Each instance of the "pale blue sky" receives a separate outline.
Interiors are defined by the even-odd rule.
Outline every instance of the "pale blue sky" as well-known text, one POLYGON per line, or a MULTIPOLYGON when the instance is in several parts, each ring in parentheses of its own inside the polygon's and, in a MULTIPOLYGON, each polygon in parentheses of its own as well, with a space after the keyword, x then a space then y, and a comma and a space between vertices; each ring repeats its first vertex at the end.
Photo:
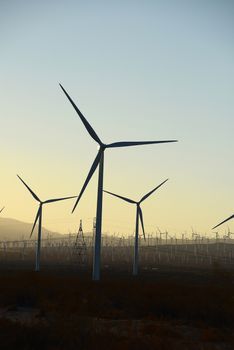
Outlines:
MULTIPOLYGON (((0 106, 1 130, 0 138, 1 152, 1 203, 6 206, 5 216, 32 222, 36 206, 14 176, 18 173, 45 197, 74 194, 78 194, 97 149, 58 86, 59 81, 63 84, 102 139, 106 141, 157 139, 179 139, 178 144, 139 147, 130 149, 108 151, 106 157, 105 188, 136 199, 169 176, 170 180, 144 207, 146 231, 153 231, 156 225, 177 232, 190 229, 191 225, 211 235, 210 227, 234 212, 233 159, 234 104, 233 100, 234 82, 234 54, 233 33, 234 5, 233 1, 86 1, 6 1, 0 0, 0 37, 1 43, 0 86, 1 102, 0 106)), ((96 190, 96 176, 74 217, 69 214, 72 204, 62 204, 49 208, 45 223, 48 228, 65 232, 75 228, 80 216, 87 222, 87 229, 91 227, 91 218, 95 216, 96 190)), ((134 226, 134 207, 126 211, 126 205, 105 197, 104 210, 104 230, 132 233, 134 226)))

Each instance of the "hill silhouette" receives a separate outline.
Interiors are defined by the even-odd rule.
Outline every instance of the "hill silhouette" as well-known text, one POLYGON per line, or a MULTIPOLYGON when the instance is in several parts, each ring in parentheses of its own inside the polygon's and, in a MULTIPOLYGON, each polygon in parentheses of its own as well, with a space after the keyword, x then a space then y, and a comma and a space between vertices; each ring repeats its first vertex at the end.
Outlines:
MULTIPOLYGON (((0 240, 14 240, 29 239, 30 234, 32 229, 32 223, 26 223, 15 219, 9 218, 0 218, 0 240)), ((55 232, 53 232, 43 227, 42 228, 42 237, 46 238, 49 233, 51 237, 56 237, 63 236, 59 233, 55 232)), ((32 237, 36 238, 37 236, 37 228, 36 226, 32 237)))

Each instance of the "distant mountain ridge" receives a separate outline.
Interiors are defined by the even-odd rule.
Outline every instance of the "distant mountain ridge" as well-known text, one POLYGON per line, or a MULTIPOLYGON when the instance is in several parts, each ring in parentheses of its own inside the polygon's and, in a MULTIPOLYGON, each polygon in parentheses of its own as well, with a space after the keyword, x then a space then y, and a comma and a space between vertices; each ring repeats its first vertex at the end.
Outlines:
MULTIPOLYGON (((5 240, 9 241, 12 240, 16 240, 29 239, 29 238, 32 228, 33 223, 27 223, 14 219, 10 218, 6 218, 0 217, 0 240, 5 240)), ((43 227, 42 228, 42 238, 46 238, 48 234, 53 237, 60 237, 63 235, 62 234, 55 232, 53 232, 43 227)), ((38 237, 37 236, 37 225, 34 230, 33 237, 34 238, 38 237)))

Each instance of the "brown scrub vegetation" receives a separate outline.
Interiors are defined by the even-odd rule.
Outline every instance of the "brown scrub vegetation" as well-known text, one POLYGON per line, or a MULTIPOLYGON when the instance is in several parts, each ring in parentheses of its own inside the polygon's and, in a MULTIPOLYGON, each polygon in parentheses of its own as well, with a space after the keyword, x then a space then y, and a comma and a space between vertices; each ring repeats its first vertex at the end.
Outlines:
POLYGON ((90 277, 90 271, 45 270, 38 273, 26 271, 0 271, 0 339, 1 349, 69 349, 201 349, 234 349, 233 329, 234 323, 234 271, 224 270, 216 265, 211 271, 197 270, 184 271, 180 269, 159 269, 158 271, 142 272, 138 278, 134 278, 128 273, 115 270, 109 271, 103 271, 101 282, 91 282, 90 277))

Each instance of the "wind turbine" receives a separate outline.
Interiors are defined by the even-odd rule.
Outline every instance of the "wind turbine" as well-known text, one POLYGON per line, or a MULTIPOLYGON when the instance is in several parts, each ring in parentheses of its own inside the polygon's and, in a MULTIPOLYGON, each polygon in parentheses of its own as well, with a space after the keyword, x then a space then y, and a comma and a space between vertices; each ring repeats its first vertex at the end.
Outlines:
POLYGON ((134 252, 133 271, 133 275, 137 276, 138 272, 138 246, 139 226, 139 218, 141 223, 143 234, 145 240, 145 233, 144 226, 142 208, 141 210, 140 204, 145 200, 151 195, 169 179, 166 179, 166 180, 149 192, 142 197, 139 201, 135 201, 126 197, 121 196, 111 192, 107 191, 104 190, 104 192, 119 198, 129 203, 137 205, 136 206, 136 220, 135 235, 134 252))
POLYGON ((1 208, 0 213, 3 211, 5 207, 2 207, 2 210, 1 208))
POLYGON ((35 271, 39 271, 40 269, 40 257, 41 241, 42 221, 42 214, 43 204, 45 204, 73 198, 76 198, 77 196, 66 197, 62 198, 50 199, 45 201, 41 201, 39 198, 30 188, 19 175, 17 175, 18 177, 25 186, 29 191, 37 202, 39 202, 39 206, 35 219, 30 236, 30 239, 32 235, 38 220, 38 237, 36 255, 36 260, 35 271))
POLYGON ((102 216, 103 187, 103 181, 104 159, 104 151, 109 148, 115 148, 133 146, 151 144, 167 143, 172 142, 177 142, 177 140, 155 141, 128 141, 116 142, 109 144, 103 143, 87 120, 75 104, 71 98, 61 84, 59 84, 68 99, 72 105, 79 116, 87 131, 94 140, 98 143, 99 147, 97 155, 90 169, 87 177, 82 188, 75 204, 72 211, 73 213, 87 186, 95 171, 99 164, 99 172, 98 183, 97 198, 96 221, 96 229, 94 250, 93 267, 93 280, 100 280, 100 266, 101 244, 102 216))
POLYGON ((229 220, 234 218, 234 215, 232 215, 226 219, 218 224, 212 228, 212 230, 216 228, 226 222, 229 221, 229 220))

